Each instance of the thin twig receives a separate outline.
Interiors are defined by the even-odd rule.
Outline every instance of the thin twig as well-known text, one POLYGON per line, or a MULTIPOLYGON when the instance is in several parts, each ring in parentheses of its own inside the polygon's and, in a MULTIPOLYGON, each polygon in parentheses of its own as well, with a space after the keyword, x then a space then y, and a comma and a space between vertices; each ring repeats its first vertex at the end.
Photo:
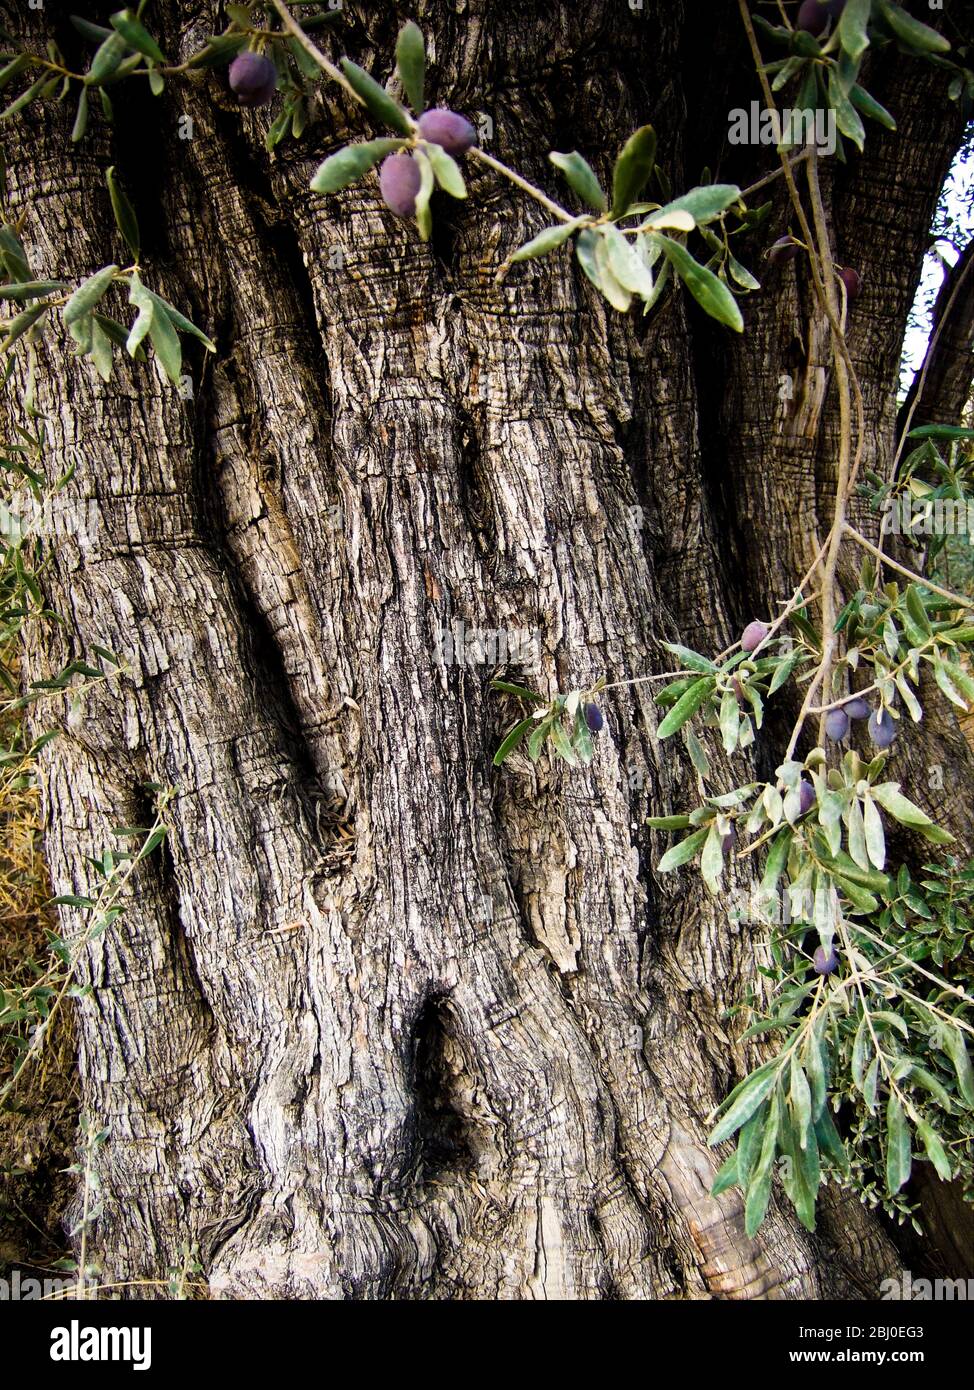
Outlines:
POLYGON ((569 212, 507 166, 478 147, 473 147, 467 151, 467 156, 478 160, 502 175, 537 201, 563 222, 574 222, 578 220, 578 215, 569 212))
POLYGON ((866 538, 846 521, 844 531, 858 544, 883 561, 888 566, 956 605, 968 609, 974 609, 974 602, 947 589, 940 586, 928 578, 919 574, 887 556, 875 545, 866 538))
MULTIPOLYGON (((833 357, 837 380, 840 420, 838 480, 835 505, 822 586, 823 596, 823 650, 821 684, 826 704, 831 696, 831 682, 838 636, 835 630, 835 589, 838 558, 842 542, 851 478, 851 406, 848 370, 837 340, 833 338, 833 357)), ((807 176, 825 296, 831 316, 838 315, 836 281, 818 174, 818 155, 814 152, 807 165, 807 176)), ((818 742, 823 743, 824 727, 820 723, 818 742)))
MULTIPOLYGON (((740 198, 744 200, 758 191, 784 175, 786 167, 782 166, 773 170, 741 191, 740 198)), ((792 159, 787 161, 787 165, 792 171, 812 154, 812 148, 810 147, 803 150, 792 159)))

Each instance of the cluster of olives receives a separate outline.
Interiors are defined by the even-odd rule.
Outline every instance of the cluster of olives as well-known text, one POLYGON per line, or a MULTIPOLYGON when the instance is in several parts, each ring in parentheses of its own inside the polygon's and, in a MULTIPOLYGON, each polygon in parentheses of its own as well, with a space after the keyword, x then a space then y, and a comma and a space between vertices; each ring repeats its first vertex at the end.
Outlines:
POLYGON ((840 742, 847 737, 852 719, 868 719, 867 729, 874 746, 881 750, 887 750, 891 745, 897 733, 895 722, 887 709, 881 708, 874 710, 863 697, 855 697, 826 714, 825 727, 826 736, 833 741, 840 742))
MULTIPOLYGON (((398 217, 412 217, 415 212, 415 198, 420 190, 420 166, 406 149, 396 154, 388 154, 379 168, 379 190, 382 194, 382 202, 398 217)), ((432 145, 437 145, 448 154, 465 154, 478 137, 468 119, 442 106, 425 112, 420 116, 420 135, 432 145)))
MULTIPOLYGON (((381 196, 389 209, 398 216, 408 218, 415 215, 417 198, 421 184, 421 171, 418 163, 410 152, 403 150, 386 156, 380 167, 379 178, 381 196)), ((278 75, 274 65, 266 56, 253 51, 246 51, 234 59, 229 68, 229 83, 240 105, 250 107, 266 105, 274 98, 278 75)), ((474 145, 476 138, 475 128, 465 117, 446 108, 434 108, 424 112, 418 122, 418 134, 422 140, 440 147, 451 157, 461 156, 474 145)))
MULTIPOLYGON (((896 724, 888 710, 881 708, 874 710, 862 696, 854 696, 837 708, 829 711, 825 720, 825 734, 831 741, 840 742, 848 735, 851 721, 855 719, 868 719, 867 729, 874 746, 881 750, 889 749, 896 735, 896 724)), ((741 649, 748 654, 753 653, 768 636, 769 628, 765 623, 755 620, 747 625, 741 637, 741 649)))
MULTIPOLYGON (((386 157, 380 168, 379 177, 381 197, 392 212, 401 217, 411 218, 416 212, 416 198, 420 189, 421 177, 419 165, 413 155, 404 150, 386 157)), ((466 118, 445 108, 427 110, 420 118, 418 128, 421 139, 439 146, 450 156, 463 155, 475 142, 476 136, 474 128, 466 118)))

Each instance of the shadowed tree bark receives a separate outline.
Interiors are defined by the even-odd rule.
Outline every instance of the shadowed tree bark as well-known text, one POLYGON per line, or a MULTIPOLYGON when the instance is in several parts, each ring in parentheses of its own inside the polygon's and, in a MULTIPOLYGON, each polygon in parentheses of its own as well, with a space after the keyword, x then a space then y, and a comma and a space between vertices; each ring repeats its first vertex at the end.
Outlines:
MULTIPOLYGON (((108 1279, 162 1278, 184 1248, 198 1251, 213 1292, 236 1295, 389 1299, 872 1297, 901 1263, 893 1237, 852 1198, 828 1189, 814 1237, 778 1197, 756 1238, 745 1236, 740 1194, 708 1195, 721 1155, 706 1148, 707 1115, 757 1055, 725 1013, 755 982, 756 935, 702 891, 696 872, 654 876, 665 838, 644 828, 645 815, 683 808, 693 776, 683 748, 656 740, 657 712, 646 684, 612 693, 597 758, 587 771, 490 759, 516 708, 486 691, 495 666, 443 644, 443 630, 526 631, 537 644, 540 689, 669 669, 662 639, 716 651, 789 594, 830 525, 838 431, 827 334, 801 262, 766 272, 759 253, 792 222, 779 180, 771 222, 740 251, 765 284, 744 306, 746 333, 736 340, 677 295, 649 319, 608 310, 566 253, 494 280, 497 264, 543 224, 537 206, 471 163, 467 203, 436 206, 430 244, 385 213, 373 177, 334 198, 308 192, 315 165, 365 124, 331 86, 303 140, 264 153, 265 113, 240 112, 219 73, 169 85, 161 100, 120 85, 114 122, 69 145, 70 114, 31 108, 8 132, 8 200, 38 254, 35 271, 76 280, 118 257, 103 173, 114 162, 141 215, 147 279, 216 338, 215 359, 189 349, 194 394, 184 401, 155 367, 122 365, 106 387, 49 333, 37 387, 56 469, 74 464, 48 578, 51 605, 67 618, 29 654, 35 678, 98 642, 129 656, 131 678, 92 697, 84 722, 46 749, 47 849, 58 892, 85 890, 85 856, 112 842, 111 826, 145 821, 149 782, 177 787, 166 848, 140 875, 125 916, 85 957, 92 997, 77 1009, 84 1104, 112 1131, 99 1159, 106 1203, 93 1237, 108 1279)), ((432 101, 492 117, 491 152, 551 188, 547 150, 579 148, 602 172, 633 127, 651 121, 675 192, 696 183, 704 164, 743 186, 773 168, 773 150, 726 146, 727 112, 760 94, 734 6, 703 28, 690 6, 429 0, 418 17, 433 44, 432 101)), ((938 69, 888 57, 869 83, 900 122, 895 136, 871 127, 865 156, 824 174, 838 257, 865 276, 849 340, 866 402, 866 464, 882 472, 893 455, 899 351, 933 210, 961 125, 938 69)), ((969 845, 966 746, 947 715, 897 753, 897 774, 926 802, 926 767, 936 760, 956 778, 934 808, 969 845)), ((375 73, 387 73, 401 15, 351 3, 339 23, 339 46, 375 73)), ((214 5, 158 4, 152 22, 170 54, 187 54, 220 26, 214 5)), ((753 754, 753 767, 775 767, 778 745, 753 754)))

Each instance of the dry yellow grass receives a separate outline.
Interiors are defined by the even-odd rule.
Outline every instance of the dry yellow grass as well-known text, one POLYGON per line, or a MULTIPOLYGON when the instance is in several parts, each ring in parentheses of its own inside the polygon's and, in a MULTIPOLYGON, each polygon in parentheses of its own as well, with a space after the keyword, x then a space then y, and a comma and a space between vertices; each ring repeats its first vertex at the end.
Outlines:
MULTIPOLYGON (((14 1261, 44 1266, 65 1253, 60 1220, 70 1187, 62 1171, 72 1160, 78 1105, 70 1015, 64 1012, 56 1022, 39 1057, 0 1110, 0 1268, 14 1261)), ((50 959, 48 940, 52 919, 45 905, 50 893, 41 847, 37 788, 16 786, 16 777, 0 775, 0 990, 15 992, 30 985, 50 959)), ((8 1080, 18 1054, 18 1043, 28 1035, 33 1022, 29 1019, 0 1026, 0 1087, 8 1080)), ((17 727, 9 722, 0 726, 0 743, 8 747, 17 727)))

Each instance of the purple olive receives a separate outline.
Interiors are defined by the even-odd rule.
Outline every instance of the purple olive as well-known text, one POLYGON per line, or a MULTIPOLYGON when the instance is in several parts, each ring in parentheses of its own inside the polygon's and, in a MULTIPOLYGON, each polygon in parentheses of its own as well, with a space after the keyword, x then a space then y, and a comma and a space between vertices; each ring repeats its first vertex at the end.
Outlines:
POLYGON ((724 855, 728 854, 733 848, 736 842, 736 827, 732 824, 728 832, 722 837, 721 844, 721 848, 724 855))
POLYGON ((874 745, 881 750, 889 748, 896 736, 896 724, 888 710, 880 709, 870 715, 867 727, 869 735, 874 745))
POLYGON ((789 235, 782 237, 775 241, 765 254, 767 259, 774 265, 788 263, 796 258, 801 248, 799 243, 789 235))
POLYGON ((589 702, 584 707, 584 715, 587 726, 591 732, 596 733, 600 731, 604 725, 604 719, 601 711, 598 705, 593 702, 589 702))
POLYGON ((441 147, 452 156, 462 155, 476 143, 476 132, 472 124, 464 117, 446 108, 436 108, 425 112, 420 118, 418 125, 420 134, 423 139, 441 147))
POLYGON ((741 637, 741 645, 744 653, 751 653, 756 649, 768 634, 768 626, 761 622, 756 620, 748 624, 741 637))
POLYGON ((816 793, 813 784, 805 778, 801 778, 798 785, 799 801, 799 814, 803 815, 810 811, 816 802, 816 793))
POLYGON ((862 278, 857 271, 849 267, 844 267, 838 273, 839 278, 845 286, 847 300, 851 303, 859 297, 862 287, 862 278))
POLYGON ((871 707, 867 701, 862 697, 855 697, 844 704, 842 708, 850 720, 868 718, 871 712, 871 707))
POLYGON ((229 67, 229 84, 241 106, 254 107, 268 104, 274 97, 277 81, 277 72, 273 63, 265 56, 252 51, 246 51, 235 58, 229 67))
POLYGON ((812 959, 813 967, 816 973, 823 976, 833 973, 837 967, 838 961, 834 948, 827 949, 820 945, 814 951, 812 959))
POLYGON ((836 709, 827 713, 825 721, 825 733, 830 740, 837 741, 843 740, 849 732, 850 722, 847 713, 842 709, 836 709))
POLYGON ((381 196, 392 212, 401 217, 410 217, 415 214, 417 197, 421 182, 421 175, 418 163, 411 155, 404 151, 387 156, 381 165, 379 177, 381 196))
POLYGON ((796 23, 798 29, 813 35, 817 36, 823 32, 830 18, 830 12, 824 3, 819 3, 819 0, 803 0, 798 12, 796 23))

